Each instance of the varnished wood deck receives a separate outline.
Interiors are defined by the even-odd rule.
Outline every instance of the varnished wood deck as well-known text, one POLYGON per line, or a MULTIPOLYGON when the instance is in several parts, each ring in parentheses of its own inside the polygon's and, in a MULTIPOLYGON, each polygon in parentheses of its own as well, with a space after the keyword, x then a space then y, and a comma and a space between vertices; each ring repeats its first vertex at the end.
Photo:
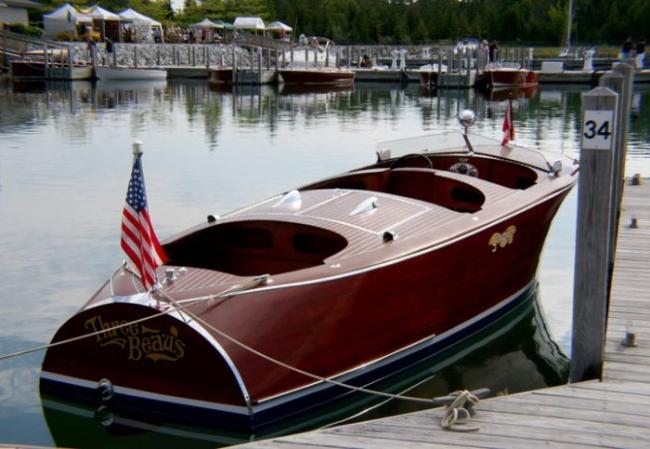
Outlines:
POLYGON ((255 442, 240 446, 248 448, 436 448, 462 447, 485 448, 578 448, 609 447, 650 448, 650 180, 646 179, 640 187, 626 184, 619 230, 611 304, 608 323, 603 382, 592 381, 484 400, 478 406, 478 413, 471 424, 480 427, 476 432, 456 432, 443 430, 440 426, 443 409, 434 409, 333 428, 255 442), (620 345, 627 327, 635 331, 638 347, 632 348, 620 345), (629 227, 632 216, 638 219, 638 228, 629 227))

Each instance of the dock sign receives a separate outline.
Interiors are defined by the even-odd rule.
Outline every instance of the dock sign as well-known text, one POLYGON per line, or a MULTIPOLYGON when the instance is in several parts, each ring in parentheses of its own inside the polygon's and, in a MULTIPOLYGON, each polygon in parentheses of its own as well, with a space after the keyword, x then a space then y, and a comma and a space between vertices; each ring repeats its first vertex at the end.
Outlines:
POLYGON ((614 115, 613 111, 607 110, 586 110, 584 113, 582 139, 581 145, 583 149, 602 150, 611 150, 614 136, 614 115))

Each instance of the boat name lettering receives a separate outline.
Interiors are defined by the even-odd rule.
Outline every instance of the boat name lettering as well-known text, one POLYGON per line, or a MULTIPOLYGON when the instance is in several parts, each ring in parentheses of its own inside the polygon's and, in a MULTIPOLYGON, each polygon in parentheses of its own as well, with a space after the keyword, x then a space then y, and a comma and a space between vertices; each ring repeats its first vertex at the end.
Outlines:
POLYGON ((184 356, 186 343, 178 337, 178 331, 175 326, 170 326, 168 333, 159 330, 150 328, 143 324, 117 320, 111 321, 104 320, 101 316, 97 315, 86 320, 84 324, 85 328, 94 333, 99 332, 96 336, 96 342, 100 347, 116 346, 128 352, 128 360, 138 361, 145 357, 155 362, 159 360, 176 361, 184 356))
POLYGON ((489 245, 493 251, 491 252, 496 252, 497 248, 499 247, 503 248, 507 245, 513 243, 514 237, 517 230, 516 226, 511 225, 502 233, 496 232, 492 235, 489 241, 489 245))

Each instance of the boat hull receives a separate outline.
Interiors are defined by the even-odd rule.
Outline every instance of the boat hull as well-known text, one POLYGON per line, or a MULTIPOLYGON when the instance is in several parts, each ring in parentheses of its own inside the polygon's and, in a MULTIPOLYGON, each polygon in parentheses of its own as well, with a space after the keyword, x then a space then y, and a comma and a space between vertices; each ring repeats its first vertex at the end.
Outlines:
POLYGON ((10 65, 10 71, 12 79, 19 81, 54 79, 75 80, 88 80, 93 78, 93 68, 90 66, 74 66, 72 67, 64 66, 59 63, 51 63, 46 67, 45 62, 31 61, 12 61, 10 65))
POLYGON ((500 68, 498 69, 485 70, 481 75, 477 81, 477 87, 486 90, 490 90, 494 88, 523 88, 537 86, 539 83, 539 74, 535 71, 524 69, 516 69, 500 68))
MULTIPOLYGON (((180 317, 161 316, 145 324, 150 335, 166 334, 184 342, 182 359, 168 351, 167 356, 177 360, 128 359, 132 354, 129 338, 145 335, 144 328, 131 329, 130 334, 107 336, 100 334, 72 345, 50 348, 44 360, 41 388, 47 393, 133 410, 145 409, 244 431, 254 431, 281 422, 350 394, 347 389, 298 373, 243 348, 236 340, 280 362, 324 378, 332 378, 354 386, 371 385, 453 347, 502 318, 532 295, 539 256, 550 223, 568 188, 495 222, 485 225, 471 235, 348 274, 312 282, 266 286, 234 296, 211 307, 197 307, 192 327, 180 317), (513 241, 502 246, 490 244, 496 234, 502 235, 509 229, 517 229, 513 241), (113 387, 109 398, 103 400, 100 379, 108 379, 113 387), (102 344, 119 337, 125 339, 125 348, 116 343, 102 344), (165 373, 160 383, 150 381, 165 373)), ((84 310, 69 320, 54 337, 54 342, 82 333, 106 328, 105 323, 131 322, 157 312, 125 297, 84 310)))
POLYGON ((167 78, 167 71, 163 69, 134 68, 126 67, 95 67, 95 73, 96 77, 101 80, 163 80, 167 78))
POLYGON ((278 71, 281 82, 289 84, 323 84, 352 85, 354 82, 354 72, 345 70, 317 69, 282 69, 278 71))

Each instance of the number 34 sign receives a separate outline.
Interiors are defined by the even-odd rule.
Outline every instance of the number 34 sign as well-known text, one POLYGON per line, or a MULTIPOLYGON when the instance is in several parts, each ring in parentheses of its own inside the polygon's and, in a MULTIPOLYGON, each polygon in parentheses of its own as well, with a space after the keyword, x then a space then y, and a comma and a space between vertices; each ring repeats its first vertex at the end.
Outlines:
POLYGON ((614 136, 614 126, 613 111, 605 111, 585 110, 584 115, 582 138, 582 148, 586 149, 601 150, 611 150, 614 136))

